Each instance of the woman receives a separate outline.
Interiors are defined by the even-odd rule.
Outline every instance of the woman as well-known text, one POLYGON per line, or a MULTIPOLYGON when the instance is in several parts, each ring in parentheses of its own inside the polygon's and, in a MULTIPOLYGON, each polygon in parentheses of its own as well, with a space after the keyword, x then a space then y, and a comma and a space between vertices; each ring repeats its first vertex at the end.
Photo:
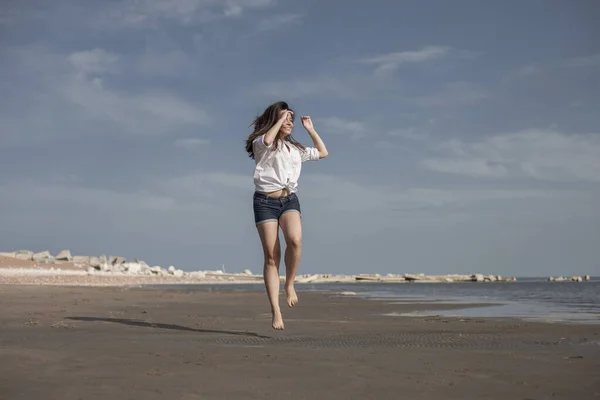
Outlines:
POLYGON ((285 102, 280 101, 271 105, 253 121, 254 131, 249 136, 246 142, 246 150, 256 163, 254 174, 255 191, 253 197, 253 203, 255 222, 262 245, 264 256, 264 267, 263 272, 267 294, 271 305, 272 317, 272 328, 279 330, 285 329, 279 303, 279 270, 281 255, 279 237, 279 227, 282 231, 286 242, 285 258, 286 271, 285 288, 288 307, 293 307, 299 302, 293 286, 301 254, 302 231, 300 206, 297 191, 302 162, 322 159, 328 155, 326 147, 314 128, 310 116, 301 116, 302 124, 311 137, 315 147, 305 147, 293 138, 291 134, 294 124, 294 113, 285 102))

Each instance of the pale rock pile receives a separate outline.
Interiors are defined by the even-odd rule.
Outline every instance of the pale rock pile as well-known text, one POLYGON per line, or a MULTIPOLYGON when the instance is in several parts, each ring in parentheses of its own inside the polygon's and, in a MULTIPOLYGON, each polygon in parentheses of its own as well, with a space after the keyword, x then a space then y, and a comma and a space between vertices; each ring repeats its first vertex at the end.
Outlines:
POLYGON ((550 282, 578 282, 589 281, 591 276, 587 275, 584 277, 579 276, 565 277, 561 276, 557 277, 549 277, 548 280, 550 282))

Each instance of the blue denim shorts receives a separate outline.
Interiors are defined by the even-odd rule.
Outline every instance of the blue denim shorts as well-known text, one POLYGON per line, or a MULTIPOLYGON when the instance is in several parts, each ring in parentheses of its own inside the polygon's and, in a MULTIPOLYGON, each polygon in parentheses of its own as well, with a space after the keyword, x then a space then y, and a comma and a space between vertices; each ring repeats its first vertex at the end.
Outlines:
POLYGON ((257 225, 267 222, 276 221, 284 214, 288 212, 296 212, 301 213, 300 205, 298 197, 295 193, 293 193, 287 196, 277 197, 271 197, 255 191, 253 198, 253 204, 255 223, 257 225))

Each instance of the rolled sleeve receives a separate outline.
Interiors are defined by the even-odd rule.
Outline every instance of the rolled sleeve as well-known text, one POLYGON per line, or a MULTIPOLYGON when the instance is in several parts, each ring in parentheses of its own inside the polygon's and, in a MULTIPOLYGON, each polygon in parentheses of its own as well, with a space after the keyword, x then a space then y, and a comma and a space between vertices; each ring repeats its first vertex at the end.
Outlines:
POLYGON ((300 152, 302 153, 302 162, 311 161, 316 161, 320 159, 320 154, 317 148, 313 147, 306 147, 304 151, 300 152))
POLYGON ((264 149, 270 149, 273 145, 273 143, 270 144, 272 145, 267 146, 264 141, 265 135, 265 134, 262 135, 254 139, 253 144, 254 144, 264 149))

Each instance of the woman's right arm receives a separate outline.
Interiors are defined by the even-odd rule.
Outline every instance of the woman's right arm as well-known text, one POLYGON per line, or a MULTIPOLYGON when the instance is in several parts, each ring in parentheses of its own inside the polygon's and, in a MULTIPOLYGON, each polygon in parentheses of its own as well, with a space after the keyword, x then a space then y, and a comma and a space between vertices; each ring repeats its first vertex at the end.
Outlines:
POLYGON ((264 144, 268 147, 272 144, 281 128, 282 125, 285 121, 289 113, 290 114, 294 114, 289 110, 285 110, 281 112, 279 120, 268 130, 263 139, 264 144))

